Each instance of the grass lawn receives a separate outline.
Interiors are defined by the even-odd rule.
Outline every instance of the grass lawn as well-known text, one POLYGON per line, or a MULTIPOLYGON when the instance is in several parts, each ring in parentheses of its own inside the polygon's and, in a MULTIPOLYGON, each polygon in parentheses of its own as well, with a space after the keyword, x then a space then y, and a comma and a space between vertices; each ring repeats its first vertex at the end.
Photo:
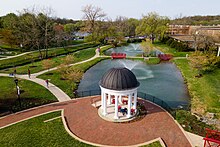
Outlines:
MULTIPOLYGON (((83 147, 92 146, 87 144, 80 142, 69 135, 64 128, 61 117, 47 122, 43 122, 46 120, 61 116, 61 112, 59 111, 55 111, 57 112, 53 112, 24 121, 2 129, 0 129, 0 146, 9 147, 13 146, 20 147, 28 147, 32 146, 39 147, 45 146, 46 147, 50 147, 54 146, 59 147, 83 147)), ((157 142, 151 143, 152 144, 141 146, 144 147, 162 147, 159 141, 155 141, 157 142)))
MULTIPOLYGON (((31 63, 41 60, 39 58, 39 52, 33 52, 21 56, 9 59, 1 60, 0 61, 0 69, 11 68, 9 67, 14 67, 31 63)), ((85 44, 80 44, 73 47, 61 48, 56 48, 48 50, 48 56, 49 58, 54 57, 61 55, 65 55, 71 53, 84 49, 97 46, 95 45, 97 44, 92 44, 89 43, 85 44)))
POLYGON ((180 52, 175 49, 176 48, 171 48, 171 47, 163 43, 159 42, 156 42, 152 45, 154 45, 154 47, 165 53, 167 53, 171 54, 175 57, 185 57, 187 53, 189 55, 192 53, 190 52, 180 52))
POLYGON ((73 146, 77 147, 86 146, 91 146, 78 141, 73 138, 68 134, 64 128, 61 118, 55 119, 54 120, 47 122, 43 122, 46 120, 60 116, 61 116, 61 112, 57 111, 34 118, 27 120, 11 126, 1 129, 0 130, 0 146, 9 147, 13 146, 20 147, 27 147, 34 146, 43 147, 41 146, 50 147, 54 146, 61 147, 59 146, 68 147, 73 146))
MULTIPOLYGON (((73 53, 72 53, 74 60, 70 63, 74 63, 89 59, 90 58, 94 56, 95 54, 96 47, 92 48, 89 48, 77 51, 73 53)), ((17 67, 16 70, 17 74, 27 74, 28 67, 31 71, 31 73, 34 73, 39 72, 43 70, 45 70, 42 65, 42 61, 37 61, 37 62, 26 64, 27 65, 17 67)), ((62 59, 66 56, 58 56, 60 57, 55 57, 50 60, 53 60, 54 62, 53 67, 55 67, 61 64, 62 63, 62 59)), ((6 70, 0 70, 1 73, 13 73, 14 69, 15 68, 10 68, 6 70)), ((106 45, 101 47, 101 50, 106 50, 112 47, 110 45, 106 45)), ((47 58, 46 60, 48 60, 47 58)))
POLYGON ((159 64, 160 63, 160 59, 156 57, 150 58, 147 59, 146 57, 146 59, 142 58, 135 57, 129 58, 131 57, 125 59, 134 60, 135 61, 136 60, 145 62, 147 64, 159 64))
MULTIPOLYGON (((27 74, 28 67, 31 71, 31 73, 34 73, 39 72, 43 70, 45 70, 42 65, 42 61, 38 61, 36 62, 27 64, 27 65, 17 67, 16 70, 17 74, 27 74)), ((95 54, 95 49, 97 48, 87 48, 89 49, 85 49, 72 53, 74 60, 71 62, 74 63, 88 59, 94 56, 95 54)), ((53 67, 55 67, 61 64, 62 63, 62 59, 66 56, 60 56, 58 57, 57 57, 50 59, 54 61, 53 67)), ((13 73, 14 69, 15 68, 10 68, 6 70, 0 70, 0 72, 5 73, 13 73)), ((49 59, 44 59, 47 60, 49 59)))
POLYGON ((142 146, 140 147, 162 147, 162 146, 159 141, 155 141, 157 142, 154 142, 150 144, 142 146))
MULTIPOLYGON (((68 80, 62 80, 60 73, 56 70, 57 71, 52 71, 39 76, 37 77, 39 78, 46 79, 50 79, 50 82, 57 86, 62 90, 68 95, 73 98, 74 96, 73 92, 75 88, 76 90, 78 85, 78 83, 72 82, 71 82, 68 80), (54 74, 49 74, 52 73, 54 74)), ((105 59, 109 59, 110 58, 106 58, 102 57, 103 58, 97 58, 91 61, 71 67, 69 68, 79 69, 81 71, 86 72, 86 70, 87 70, 94 65, 101 61, 105 59)))
POLYGON ((100 55, 106 55, 104 54, 105 52, 105 51, 113 47, 112 45, 107 45, 103 47, 101 47, 100 51, 100 55))
POLYGON ((204 114, 206 112, 211 112, 216 113, 220 118, 220 83, 220 69, 216 69, 215 71, 211 73, 203 74, 203 76, 199 78, 194 77, 198 74, 196 70, 191 68, 189 64, 187 59, 179 59, 177 60, 173 60, 180 69, 187 83, 188 87, 191 97, 192 112, 196 112, 200 114, 204 114))
POLYGON ((149 58, 149 59, 144 61, 148 64, 159 64, 160 63, 160 59, 158 58, 149 58))
MULTIPOLYGON (((19 79, 18 85, 20 88, 21 95, 20 93, 22 108, 23 109, 24 109, 40 105, 52 102, 57 101, 56 97, 52 94, 45 88, 37 84, 27 80, 19 79)), ((0 77, 0 85, 1 89, 0 96, 0 113, 3 113, 9 111, 19 111, 20 109, 19 103, 18 102, 16 86, 15 87, 14 79, 9 77, 0 77)))

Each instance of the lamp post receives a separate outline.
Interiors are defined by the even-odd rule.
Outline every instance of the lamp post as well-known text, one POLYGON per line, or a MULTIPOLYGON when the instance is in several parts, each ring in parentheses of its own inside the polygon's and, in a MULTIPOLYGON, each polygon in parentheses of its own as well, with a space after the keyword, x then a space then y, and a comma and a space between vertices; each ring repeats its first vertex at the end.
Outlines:
POLYGON ((21 106, 20 93, 20 89, 18 85, 18 79, 15 78, 14 81, 16 85, 17 95, 19 102, 20 108, 21 110, 21 106))

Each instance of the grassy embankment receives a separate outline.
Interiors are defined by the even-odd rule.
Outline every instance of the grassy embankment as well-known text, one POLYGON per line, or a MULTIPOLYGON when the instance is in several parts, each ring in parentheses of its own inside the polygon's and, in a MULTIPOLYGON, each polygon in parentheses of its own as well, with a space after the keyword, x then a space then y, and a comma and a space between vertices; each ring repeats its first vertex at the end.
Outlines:
POLYGON ((175 49, 176 48, 171 48, 171 47, 163 43, 159 42, 156 42, 152 45, 154 45, 154 47, 163 52, 166 53, 172 54, 174 57, 186 57, 186 54, 190 55, 192 53, 190 52, 180 52, 175 49))
POLYGON ((174 60, 174 62, 178 67, 181 71, 187 83, 188 87, 191 97, 191 104, 192 112, 197 112, 195 113, 203 114, 207 112, 211 112, 216 113, 219 118, 220 116, 220 102, 219 104, 220 98, 220 69, 217 69, 213 72, 208 73, 199 78, 195 77, 196 74, 197 76, 197 71, 194 69, 190 67, 189 62, 187 59, 177 59, 179 60, 174 60))
MULTIPOLYGON (((61 76, 60 71, 59 73, 56 69, 55 71, 48 72, 39 76, 38 77, 38 78, 45 79, 50 79, 50 82, 57 86, 58 87, 62 90, 68 95, 72 98, 74 97, 73 91, 75 90, 73 89, 77 89, 78 83, 79 82, 72 82, 68 80, 63 80, 61 76)), ((105 59, 109 59, 107 58, 101 57, 103 58, 97 58, 91 61, 71 67, 69 68, 77 69, 83 72, 87 72, 85 71, 87 70, 94 65, 101 61, 105 59)))
MULTIPOLYGON (((27 80, 19 79, 18 84, 19 85, 21 94, 20 94, 22 109, 26 109, 32 107, 45 104, 48 103, 57 101, 56 97, 52 94, 45 88, 37 84, 27 80)), ((15 112, 16 111, 20 110, 20 108, 17 96, 17 92, 15 84, 14 79, 9 77, 0 77, 0 85, 1 89, 0 96, 0 113, 11 111, 11 110, 15 112)))
MULTIPOLYGON (((1 138, 0 142, 1 146, 14 146, 18 147, 39 146, 54 146, 65 147, 72 146, 83 147, 92 146, 87 144, 80 142, 69 135, 64 128, 61 117, 60 119, 59 116, 62 116, 61 115, 60 111, 57 111, 30 119, 16 124, 2 129, 0 129, 0 138, 1 138), (45 121, 53 118, 57 118, 55 119, 47 122, 43 122, 45 121)), ((142 147, 161 147, 160 143, 158 141, 144 146, 142 147)))
MULTIPOLYGON (((21 56, 15 57, 10 59, 0 60, 0 69, 11 68, 18 66, 25 65, 31 63, 33 63, 37 61, 40 61, 39 56, 39 52, 33 52, 21 56)), ((80 44, 73 47, 61 48, 49 49, 48 52, 48 58, 57 57, 55 56, 65 55, 81 50, 88 48, 95 47, 96 45, 97 44, 92 44, 89 43, 85 44, 80 44)))
MULTIPOLYGON (((1 54, 0 52, 1 57, 11 56, 26 52, 27 50, 24 49, 19 47, 18 45, 12 45, 12 46, 7 44, 6 45, 2 39, 1 41, 1 35, 0 37, 0 50, 1 54)), ((67 46, 71 46, 86 43, 82 40, 73 40, 71 41, 67 41, 69 42, 67 46)), ((56 47, 59 48, 63 48, 61 47, 56 47)), ((54 48, 52 47, 51 47, 49 48, 54 48)))
MULTIPOLYGON (((67 94, 71 97, 73 98, 74 97, 73 90, 76 89, 77 89, 78 83, 79 82, 72 82, 68 80, 63 80, 61 77, 61 73, 56 70, 54 71, 48 72, 42 75, 38 76, 39 78, 46 79, 50 79, 50 82, 54 84, 60 88, 67 94)), ((69 68, 77 69, 83 72, 85 72, 91 67, 101 61, 105 59, 110 59, 105 57, 100 57, 91 61, 81 64, 70 67, 69 68)), ((111 46, 108 45, 106 46, 101 47, 101 50, 105 50, 111 47, 111 46)), ((80 58, 82 58, 81 55, 80 58)))
MULTIPOLYGON (((88 48, 86 49, 85 49, 72 53, 73 57, 74 60, 70 63, 74 63, 82 61, 90 58, 94 56, 95 54, 95 49, 97 48, 88 48)), ((31 63, 21 66, 17 67, 16 70, 17 74, 27 74, 27 70, 28 68, 32 71, 30 72, 33 73, 39 72, 43 70, 45 70, 42 65, 42 61, 36 61, 38 62, 31 63)), ((51 59, 50 60, 55 61, 52 63, 54 63, 51 68, 59 66, 62 62, 62 59, 66 56, 62 56, 58 57, 55 57, 51 59)), ((5 73, 13 73, 14 69, 15 68, 10 68, 6 70, 0 70, 0 72, 5 73)), ((49 59, 46 59, 44 60, 48 60, 49 59)))

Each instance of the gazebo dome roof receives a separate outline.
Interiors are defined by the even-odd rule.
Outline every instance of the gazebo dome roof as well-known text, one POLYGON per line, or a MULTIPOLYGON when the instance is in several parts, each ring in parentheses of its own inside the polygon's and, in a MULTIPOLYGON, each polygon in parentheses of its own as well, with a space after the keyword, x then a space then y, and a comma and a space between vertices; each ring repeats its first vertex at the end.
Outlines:
POLYGON ((126 90, 135 88, 139 86, 139 82, 137 81, 136 77, 133 73, 133 72, 126 68, 111 68, 110 70, 106 72, 104 76, 102 78, 100 82, 100 86, 102 86, 104 88, 112 90, 126 90))

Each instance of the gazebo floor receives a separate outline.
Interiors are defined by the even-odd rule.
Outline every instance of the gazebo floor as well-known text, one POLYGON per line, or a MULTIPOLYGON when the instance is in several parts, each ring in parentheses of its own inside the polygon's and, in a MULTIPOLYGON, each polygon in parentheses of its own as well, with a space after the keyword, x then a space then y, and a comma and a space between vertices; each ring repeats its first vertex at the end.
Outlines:
MULTIPOLYGON (((128 118, 127 115, 127 114, 122 115, 124 114, 120 112, 118 112, 118 119, 116 119, 114 118, 115 114, 115 105, 113 104, 109 105, 107 107, 107 114, 104 116, 102 113, 103 111, 101 107, 98 110, 98 112, 99 116, 105 120, 112 122, 125 122, 133 120, 137 114, 138 113, 135 113, 128 118)), ((122 104, 118 104, 122 107, 121 108, 125 109, 123 108, 128 108, 128 105, 122 104)))

